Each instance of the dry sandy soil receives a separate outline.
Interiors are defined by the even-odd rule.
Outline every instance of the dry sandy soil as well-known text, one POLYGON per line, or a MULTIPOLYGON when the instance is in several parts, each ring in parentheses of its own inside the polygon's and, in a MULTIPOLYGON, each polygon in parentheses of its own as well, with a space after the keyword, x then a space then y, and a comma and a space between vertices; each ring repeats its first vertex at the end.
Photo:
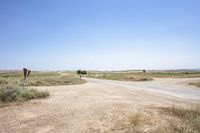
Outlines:
POLYGON ((156 109, 156 107, 161 107, 178 106, 187 107, 191 106, 198 101, 198 95, 195 95, 195 99, 176 97, 162 92, 158 93, 156 91, 149 91, 145 89, 150 85, 152 90, 153 86, 162 85, 166 88, 169 83, 169 87, 173 87, 192 90, 196 89, 198 93, 200 93, 200 89, 191 87, 185 84, 191 80, 200 80, 198 79, 157 79, 148 83, 134 83, 132 84, 128 82, 108 81, 93 79, 88 79, 88 83, 80 85, 59 86, 45 87, 38 87, 37 90, 48 90, 51 95, 49 98, 29 101, 19 105, 15 104, 6 107, 0 108, 0 133, 26 133, 30 132, 37 133, 55 132, 74 133, 90 133, 97 132, 95 133, 108 132, 125 132, 128 128, 131 115, 142 113, 148 120, 153 122, 155 125, 147 124, 143 126, 145 132, 150 131, 159 126, 165 125, 164 117, 156 109), (141 84, 145 85, 143 90, 138 88, 143 86, 141 84), (125 86, 127 82, 129 86, 125 86))

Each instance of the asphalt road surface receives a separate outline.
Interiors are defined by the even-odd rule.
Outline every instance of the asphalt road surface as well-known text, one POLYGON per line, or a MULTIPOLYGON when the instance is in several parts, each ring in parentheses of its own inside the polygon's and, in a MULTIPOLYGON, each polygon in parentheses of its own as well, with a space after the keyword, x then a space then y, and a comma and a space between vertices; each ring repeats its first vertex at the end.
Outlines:
POLYGON ((114 86, 117 86, 126 89, 126 88, 146 91, 148 92, 152 92, 165 94, 176 97, 181 98, 193 100, 200 100, 200 88, 193 87, 188 85, 188 83, 193 82, 197 80, 200 80, 199 78, 179 78, 181 79, 176 78, 172 78, 156 79, 154 81, 138 82, 117 81, 111 80, 103 80, 88 78, 84 78, 89 82, 99 84, 99 86, 103 84, 114 86))

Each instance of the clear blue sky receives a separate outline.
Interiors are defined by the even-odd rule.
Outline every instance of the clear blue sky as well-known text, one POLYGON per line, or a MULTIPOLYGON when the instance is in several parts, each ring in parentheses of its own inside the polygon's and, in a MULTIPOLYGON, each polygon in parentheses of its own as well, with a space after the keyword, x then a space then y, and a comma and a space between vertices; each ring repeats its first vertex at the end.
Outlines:
POLYGON ((200 68, 200 0, 0 0, 0 69, 19 69, 27 67, 33 70, 66 70, 87 69, 110 70, 141 69, 164 69, 195 68, 200 68))

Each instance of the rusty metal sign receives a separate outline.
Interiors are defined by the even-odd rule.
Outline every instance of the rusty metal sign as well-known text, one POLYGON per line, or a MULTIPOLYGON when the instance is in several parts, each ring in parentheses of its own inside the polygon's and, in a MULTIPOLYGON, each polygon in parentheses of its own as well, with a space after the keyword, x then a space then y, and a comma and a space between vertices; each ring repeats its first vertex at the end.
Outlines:
POLYGON ((25 68, 23 68, 24 78, 25 81, 29 76, 31 72, 31 71, 25 68))

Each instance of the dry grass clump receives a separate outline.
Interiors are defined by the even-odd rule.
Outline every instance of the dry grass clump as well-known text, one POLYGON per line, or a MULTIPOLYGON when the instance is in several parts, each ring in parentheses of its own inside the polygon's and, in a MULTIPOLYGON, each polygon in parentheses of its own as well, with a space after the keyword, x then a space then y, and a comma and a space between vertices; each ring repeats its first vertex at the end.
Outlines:
POLYGON ((0 79, 0 85, 7 85, 9 82, 8 81, 4 79, 0 79))
POLYGON ((127 76, 123 77, 123 80, 132 81, 136 81, 134 82, 141 81, 152 81, 153 79, 153 78, 146 76, 128 76, 126 77, 127 76))
POLYGON ((145 130, 145 127, 151 127, 153 122, 152 123, 152 118, 148 115, 140 113, 136 113, 138 114, 134 114, 129 117, 129 128, 124 132, 129 133, 134 133, 132 132, 136 133, 145 132, 146 128, 145 130))
POLYGON ((168 115, 172 116, 176 119, 178 119, 178 121, 170 121, 169 128, 168 126, 168 131, 173 130, 179 133, 199 133, 200 131, 200 106, 197 106, 197 107, 190 109, 186 109, 179 107, 174 107, 160 108, 162 112, 168 115))
POLYGON ((38 91, 34 89, 30 89, 22 87, 22 86, 7 85, 5 86, 1 86, 0 89, 0 102, 3 103, 18 101, 26 101, 31 99, 40 98, 44 98, 49 96, 49 93, 47 91, 43 92, 38 92, 38 91))
POLYGON ((200 81, 196 82, 189 83, 189 85, 190 85, 198 87, 200 87, 200 81))
POLYGON ((132 113, 134 114, 130 114, 126 116, 123 120, 118 120, 111 129, 110 133, 111 132, 115 132, 126 133, 140 133, 147 132, 151 131, 153 122, 153 118, 148 114, 140 113, 132 113))
POLYGON ((146 133, 144 132, 153 133, 200 133, 200 106, 198 106, 190 109, 186 109, 181 107, 165 107, 153 108, 149 109, 143 113, 138 112, 140 113, 129 114, 122 120, 117 121, 113 127, 111 131, 113 132, 128 133, 146 133))

